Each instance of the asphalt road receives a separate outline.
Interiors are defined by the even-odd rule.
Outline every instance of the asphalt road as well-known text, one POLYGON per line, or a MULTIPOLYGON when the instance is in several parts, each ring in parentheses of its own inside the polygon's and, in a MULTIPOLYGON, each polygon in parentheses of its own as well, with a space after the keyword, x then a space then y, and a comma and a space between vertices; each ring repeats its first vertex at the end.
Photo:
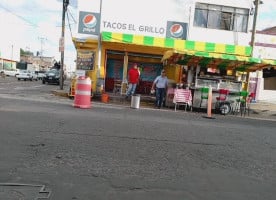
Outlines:
POLYGON ((83 109, 73 108, 71 100, 53 96, 50 92, 51 88, 59 86, 43 85, 37 82, 8 83, 0 82, 0 186, 0 199, 10 200, 43 198, 55 200, 79 199, 83 200, 100 199, 175 199, 214 200, 218 199, 243 200, 275 199, 276 193, 276 148, 275 121, 261 120, 231 116, 216 115, 214 119, 207 119, 203 113, 175 112, 166 110, 144 109, 132 109, 127 106, 109 105, 94 102, 91 109, 83 109))

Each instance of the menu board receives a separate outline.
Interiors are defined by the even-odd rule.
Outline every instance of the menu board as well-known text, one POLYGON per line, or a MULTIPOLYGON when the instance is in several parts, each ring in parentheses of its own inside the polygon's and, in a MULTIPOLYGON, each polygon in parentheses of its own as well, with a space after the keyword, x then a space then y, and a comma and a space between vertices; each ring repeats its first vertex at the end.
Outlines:
POLYGON ((94 68, 95 53, 94 51, 90 51, 86 50, 88 51, 78 51, 77 54, 77 69, 80 70, 93 70, 94 68))

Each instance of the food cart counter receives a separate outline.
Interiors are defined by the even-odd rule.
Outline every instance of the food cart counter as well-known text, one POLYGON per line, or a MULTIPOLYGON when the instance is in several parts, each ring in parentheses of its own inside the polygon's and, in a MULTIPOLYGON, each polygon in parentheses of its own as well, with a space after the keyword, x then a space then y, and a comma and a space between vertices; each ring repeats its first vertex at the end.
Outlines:
MULTIPOLYGON (((212 109, 215 109, 216 99, 219 95, 219 93, 218 93, 220 89, 228 89, 229 91, 228 101, 232 103, 234 102, 237 97, 237 92, 238 94, 241 90, 242 86, 242 82, 241 81, 237 81, 233 79, 225 79, 221 77, 198 77, 195 82, 195 83, 194 87, 190 88, 193 90, 193 107, 198 108, 200 108, 201 96, 201 88, 206 87, 211 87, 212 89, 212 109)), ((203 102, 201 106, 201 108, 207 108, 207 102, 203 100, 203 102)))

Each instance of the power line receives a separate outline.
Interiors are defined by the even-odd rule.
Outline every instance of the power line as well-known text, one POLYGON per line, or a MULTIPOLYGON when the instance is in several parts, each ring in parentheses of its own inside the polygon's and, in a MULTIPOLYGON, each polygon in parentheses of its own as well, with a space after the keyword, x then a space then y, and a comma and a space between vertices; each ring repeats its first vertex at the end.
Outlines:
POLYGON ((68 23, 71 36, 72 39, 72 32, 71 27, 69 21, 68 12, 66 13, 67 15, 67 21, 68 23))
POLYGON ((0 7, 4 9, 5 10, 18 18, 23 21, 34 27, 38 27, 39 26, 30 21, 26 19, 22 16, 17 14, 5 7, 1 4, 0 3, 0 7))
MULTIPOLYGON (((70 9, 68 9, 68 11, 75 24, 78 22, 76 20, 74 17, 71 12, 70 9)), ((69 7, 68 7, 69 8, 69 7)))
MULTIPOLYGON (((67 17, 68 23, 69 24, 64 26, 69 26, 70 30, 71 29, 70 25, 77 24, 77 22, 73 15, 72 14, 69 10, 69 6, 66 13, 67 17), (75 22, 71 23, 70 24, 70 19, 68 15, 68 11, 70 15, 72 20, 75 22)), ((56 27, 60 27, 63 25, 56 25, 56 27)))

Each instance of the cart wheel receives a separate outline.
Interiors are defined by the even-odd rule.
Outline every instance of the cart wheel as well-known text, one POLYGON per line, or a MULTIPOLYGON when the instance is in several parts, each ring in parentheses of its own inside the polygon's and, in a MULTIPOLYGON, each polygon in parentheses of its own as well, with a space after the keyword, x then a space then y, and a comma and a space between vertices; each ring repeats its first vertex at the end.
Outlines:
POLYGON ((230 113, 231 112, 231 108, 230 103, 221 103, 219 109, 221 114, 226 115, 230 113))

